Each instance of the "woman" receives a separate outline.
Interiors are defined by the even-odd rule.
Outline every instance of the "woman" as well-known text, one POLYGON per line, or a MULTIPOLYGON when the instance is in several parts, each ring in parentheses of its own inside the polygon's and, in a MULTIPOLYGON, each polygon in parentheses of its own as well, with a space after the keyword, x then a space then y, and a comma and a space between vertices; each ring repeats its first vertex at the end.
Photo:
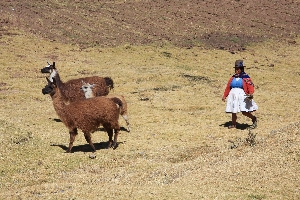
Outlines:
POLYGON ((258 108, 257 104, 253 101, 254 86, 251 79, 248 74, 245 73, 244 70, 243 60, 236 60, 235 65, 235 73, 229 80, 224 92, 222 99, 225 102, 226 97, 228 96, 226 108, 226 113, 232 113, 232 124, 227 128, 236 128, 237 114, 238 112, 242 112, 242 114, 252 119, 253 125, 252 123, 251 128, 257 128, 257 118, 251 113, 257 110, 258 108))

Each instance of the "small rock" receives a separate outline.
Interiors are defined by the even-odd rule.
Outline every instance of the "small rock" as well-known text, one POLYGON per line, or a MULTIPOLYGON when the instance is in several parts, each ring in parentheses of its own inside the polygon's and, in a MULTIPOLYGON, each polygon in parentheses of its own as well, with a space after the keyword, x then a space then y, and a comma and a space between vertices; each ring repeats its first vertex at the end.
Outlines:
POLYGON ((150 99, 147 97, 143 97, 145 98, 140 98, 141 101, 148 101, 150 99))
POLYGON ((294 40, 289 40, 288 43, 292 44, 296 44, 297 42, 294 40))
POLYGON ((96 158, 96 155, 95 154, 91 154, 90 153, 89 158, 94 159, 96 158))

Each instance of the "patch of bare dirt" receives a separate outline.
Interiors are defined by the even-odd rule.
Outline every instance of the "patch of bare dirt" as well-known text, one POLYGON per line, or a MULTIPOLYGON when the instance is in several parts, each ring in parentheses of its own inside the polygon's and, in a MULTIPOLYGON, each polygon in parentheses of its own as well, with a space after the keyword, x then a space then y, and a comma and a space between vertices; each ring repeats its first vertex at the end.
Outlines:
POLYGON ((292 0, 283 1, 279 0, 264 1, 258 0, 249 1, 243 0, 226 0, 222 1, 216 0, 211 1, 203 0, 199 1, 191 0, 166 0, 162 1, 154 0, 137 0, 93 1, 66 1, 62 2, 54 1, 38 1, 30 0, 23 2, 6 0, 0 2, 0 19, 1 27, 10 26, 28 31, 43 37, 62 42, 77 44, 84 48, 94 46, 110 47, 124 44, 141 45, 156 43, 163 45, 167 42, 177 46, 190 48, 195 46, 229 50, 244 50, 249 43, 262 41, 269 38, 284 39, 291 40, 300 33, 300 15, 299 11, 300 1, 292 0))

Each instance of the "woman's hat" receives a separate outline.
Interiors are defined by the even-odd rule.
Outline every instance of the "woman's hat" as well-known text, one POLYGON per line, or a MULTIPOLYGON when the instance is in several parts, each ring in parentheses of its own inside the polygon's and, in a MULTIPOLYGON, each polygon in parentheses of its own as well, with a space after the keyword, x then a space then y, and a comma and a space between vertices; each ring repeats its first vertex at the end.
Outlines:
POLYGON ((245 67, 243 63, 243 60, 237 60, 236 59, 234 68, 239 67, 245 67))

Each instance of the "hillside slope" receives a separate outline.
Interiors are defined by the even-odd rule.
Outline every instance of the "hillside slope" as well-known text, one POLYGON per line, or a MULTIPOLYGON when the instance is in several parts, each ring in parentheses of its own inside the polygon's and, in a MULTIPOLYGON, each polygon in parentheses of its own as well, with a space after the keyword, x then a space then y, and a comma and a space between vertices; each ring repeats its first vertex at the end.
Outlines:
POLYGON ((300 2, 291 0, 282 1, 278 0, 266 1, 254 0, 249 2, 245 0, 203 1, 188 0, 184 1, 178 0, 167 1, 145 0, 90 1, 67 1, 59 2, 54 0, 44 1, 29 0, 25 2, 9 1, 0 1, 1 15, 0 20, 2 29, 8 26, 25 30, 49 39, 67 43, 77 44, 83 47, 99 46, 103 47, 123 45, 121 44, 142 45, 156 43, 160 45, 168 43, 181 47, 187 47, 200 46, 204 48, 211 48, 231 50, 242 50, 246 48, 247 44, 264 40, 268 38, 275 38, 279 39, 292 38, 300 33, 300 16, 299 12, 300 2))

